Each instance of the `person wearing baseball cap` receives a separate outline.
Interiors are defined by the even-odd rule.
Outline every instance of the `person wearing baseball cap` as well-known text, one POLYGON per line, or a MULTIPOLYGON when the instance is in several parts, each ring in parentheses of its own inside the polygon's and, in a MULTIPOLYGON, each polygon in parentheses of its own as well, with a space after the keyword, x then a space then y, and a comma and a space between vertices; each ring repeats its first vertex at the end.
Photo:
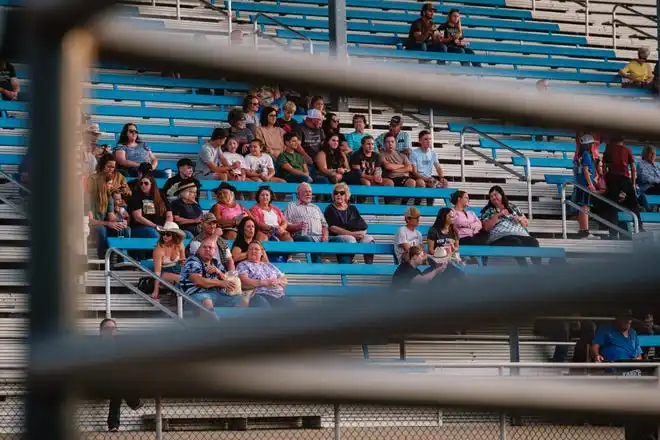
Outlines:
POLYGON ((83 134, 83 142, 86 149, 86 160, 88 167, 89 174, 93 174, 96 170, 99 158, 104 154, 112 152, 110 148, 107 144, 103 145, 98 144, 101 134, 100 126, 96 123, 88 123, 85 127, 83 134))
POLYGON ((228 242, 222 237, 223 232, 218 221, 216 216, 213 213, 209 212, 201 216, 201 232, 193 238, 189 246, 189 254, 192 255, 196 253, 201 243, 206 239, 210 237, 216 237, 217 251, 216 257, 228 271, 233 271, 235 268, 235 264, 233 260, 228 242))
POLYGON ((296 131, 302 148, 297 151, 302 154, 305 161, 310 169, 310 176, 315 176, 313 162, 321 148, 325 140, 325 136, 322 129, 323 115, 320 110, 313 108, 308 111, 303 123, 299 125, 296 131))
POLYGON ((227 163, 223 159, 222 147, 225 143, 228 137, 228 133, 226 129, 217 126, 212 132, 211 139, 202 146, 196 160, 196 165, 194 175, 198 179, 227 180, 228 176, 227 174, 230 168, 227 163))
POLYGON ((178 186, 181 181, 192 180, 199 191, 201 189, 201 185, 200 181, 193 177, 194 168, 192 160, 188 158, 182 158, 177 163, 178 172, 167 180, 163 186, 162 191, 163 195, 169 199, 175 198, 178 186))
POLYGON ((384 146, 385 136, 390 133, 396 137, 396 151, 404 154, 409 157, 412 151, 412 145, 409 133, 402 130, 403 124, 402 116, 396 115, 391 118, 389 125, 389 131, 378 136, 375 141, 376 148, 379 153, 384 152, 384 146))
MULTIPOLYGON (((596 191, 595 184, 596 174, 595 167, 595 163, 591 154, 592 146, 596 142, 593 136, 587 134, 581 137, 580 142, 580 148, 577 157, 574 161, 574 178, 576 183, 592 192, 596 191)), ((588 212, 592 205, 591 194, 580 188, 574 187, 572 196, 573 202, 580 206, 588 212)), ((589 218, 587 213, 580 210, 578 216, 579 231, 576 238, 585 239, 592 239, 596 238, 589 232, 589 218)))
POLYGON ((447 52, 446 48, 442 42, 442 36, 438 26, 433 20, 434 13, 436 10, 431 2, 423 3, 421 10, 421 17, 412 23, 409 32, 408 38, 405 44, 406 50, 417 51, 440 52, 447 52))
POLYGON ((421 215, 420 211, 415 206, 410 206, 404 211, 405 226, 400 227, 395 235, 393 240, 395 257, 396 257, 397 263, 401 263, 404 254, 408 252, 412 246, 423 246, 423 240, 422 235, 417 228, 418 227, 421 215))

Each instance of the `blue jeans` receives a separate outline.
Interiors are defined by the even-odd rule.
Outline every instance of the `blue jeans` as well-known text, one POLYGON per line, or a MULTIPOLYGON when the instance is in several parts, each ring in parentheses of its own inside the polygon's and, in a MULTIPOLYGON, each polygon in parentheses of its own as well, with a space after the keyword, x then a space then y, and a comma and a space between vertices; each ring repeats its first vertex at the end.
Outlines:
MULTIPOLYGON (((199 303, 208 299, 212 301, 214 307, 239 307, 244 301, 245 297, 241 295, 234 296, 230 296, 218 289, 202 289, 190 295, 193 300, 199 303)), ((250 300, 249 307, 257 307, 266 308, 270 307, 268 301, 264 299, 262 295, 256 295, 250 300)))
POLYGON ((305 175, 294 174, 290 174, 285 180, 289 183, 312 183, 313 181, 314 180, 310 177, 305 175))
POLYGON ((132 226, 132 237, 137 238, 159 238, 160 236, 156 229, 157 228, 150 227, 144 225, 132 226))
MULTIPOLYGON (((313 237, 307 235, 297 234, 293 237, 294 241, 301 242, 316 242, 313 237)), ((321 254, 311 254, 311 259, 312 263, 321 263, 321 254)))
POLYGON ((261 301, 265 301, 268 305, 268 307, 277 308, 287 308, 296 307, 294 302, 290 297, 285 296, 278 298, 273 297, 269 295, 265 295, 257 294, 252 299, 250 305, 252 308, 252 304, 257 298, 261 301))
MULTIPOLYGON (((136 167, 134 168, 125 168, 119 169, 117 170, 125 176, 127 175, 130 177, 137 178, 137 172, 138 168, 136 167)), ((164 170, 162 170, 156 169, 158 170, 153 170, 151 174, 155 178, 167 178, 167 175, 164 170)))
MULTIPOLYGON (((103 226, 95 227, 97 235, 97 254, 98 258, 103 259, 105 258, 105 255, 109 247, 108 237, 119 237, 119 232, 113 229, 103 226)), ((131 236, 131 228, 126 227, 123 231, 123 237, 130 238, 131 236)))
MULTIPOLYGON (((340 243, 355 243, 357 242, 355 238, 351 236, 329 236, 329 242, 340 243)), ((337 254, 336 256, 338 263, 343 264, 351 264, 354 258, 354 254, 337 254)))

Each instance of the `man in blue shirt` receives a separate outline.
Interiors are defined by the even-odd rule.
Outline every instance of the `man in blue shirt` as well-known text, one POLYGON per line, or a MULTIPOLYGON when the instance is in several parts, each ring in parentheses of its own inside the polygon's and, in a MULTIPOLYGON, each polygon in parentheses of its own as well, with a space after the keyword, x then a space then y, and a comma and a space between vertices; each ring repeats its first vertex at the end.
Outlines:
POLYGON ((592 351, 593 357, 596 362, 613 362, 631 360, 642 360, 642 352, 636 330, 631 328, 632 318, 631 312, 627 311, 617 315, 614 324, 606 324, 599 326, 592 344, 592 351))

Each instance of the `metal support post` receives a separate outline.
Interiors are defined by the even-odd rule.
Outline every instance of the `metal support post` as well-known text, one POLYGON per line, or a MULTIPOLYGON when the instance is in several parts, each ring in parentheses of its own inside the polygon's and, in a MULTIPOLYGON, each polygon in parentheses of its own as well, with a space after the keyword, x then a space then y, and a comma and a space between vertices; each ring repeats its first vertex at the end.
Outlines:
MULTIPOLYGON (((33 129, 30 138, 31 158, 48 157, 50 160, 32 160, 29 169, 32 191, 30 241, 32 246, 29 276, 31 288, 30 301, 30 365, 35 361, 36 354, 49 345, 53 338, 74 332, 74 320, 76 283, 82 265, 80 241, 84 235, 79 226, 83 211, 80 198, 70 196, 77 193, 77 182, 76 128, 79 121, 82 85, 90 63, 94 45, 93 38, 84 30, 74 30, 67 33, 65 29, 54 26, 44 18, 32 20, 30 65, 32 97, 31 112, 33 129)), ((73 430, 74 405, 72 390, 64 385, 47 390, 38 386, 29 371, 27 405, 27 438, 31 440, 45 439, 63 440, 75 437, 73 430)))
MULTIPOLYGON (((500 440, 506 440, 506 415, 503 411, 500 414, 500 440)), ((498 368, 498 373, 500 377, 504 377, 504 370, 503 366, 498 368)))
POLYGON ((429 110, 429 129, 431 136, 431 142, 432 148, 434 148, 435 142, 434 127, 435 129, 434 120, 434 109, 431 107, 429 110))
POLYGON ((334 440, 341 440, 341 424, 340 405, 335 403, 334 408, 334 440))
MULTIPOLYGON (((347 0, 328 0, 329 34, 329 44, 330 54, 339 62, 346 63, 348 59, 347 48, 346 2, 347 0)), ((348 111, 348 103, 345 96, 333 95, 332 100, 334 108, 338 111, 344 112, 348 111)))
POLYGON ((156 427, 155 425, 156 433, 156 440, 162 440, 163 429, 162 422, 162 405, 160 397, 156 397, 155 402, 155 408, 156 412, 155 417, 156 427))

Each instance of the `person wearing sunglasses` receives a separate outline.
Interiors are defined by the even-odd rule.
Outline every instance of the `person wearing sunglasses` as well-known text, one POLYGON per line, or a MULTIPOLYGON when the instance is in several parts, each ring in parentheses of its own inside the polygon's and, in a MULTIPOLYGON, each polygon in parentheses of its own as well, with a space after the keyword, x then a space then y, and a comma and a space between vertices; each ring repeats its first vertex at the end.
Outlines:
MULTIPOLYGON (((330 236, 330 242, 349 243, 374 243, 375 241, 373 237, 367 234, 367 223, 361 216, 357 208, 349 203, 351 194, 350 193, 349 186, 342 182, 334 185, 332 197, 334 202, 325 209, 324 216, 328 224, 330 236)), ((337 255, 338 262, 348 264, 352 263, 354 255, 350 254, 337 255)), ((373 264, 374 254, 364 254, 364 260, 366 264, 373 264)))
POLYGON ((246 121, 247 126, 253 129, 260 126, 260 121, 258 113, 260 108, 259 105, 259 100, 257 96, 252 94, 248 94, 244 99, 242 106, 245 115, 246 121))
POLYGON ((283 152, 285 147, 283 137, 286 132, 283 128, 277 126, 277 110, 273 107, 265 107, 261 113, 260 122, 261 122, 260 126, 255 129, 255 138, 261 141, 264 147, 263 151, 276 159, 282 151, 283 152))
POLYGON ((137 169, 141 163, 146 162, 152 165, 153 173, 155 177, 160 178, 167 177, 163 170, 157 170, 158 164, 158 160, 147 144, 142 141, 139 136, 138 130, 135 124, 129 123, 123 127, 117 144, 113 151, 121 172, 132 177, 137 177, 137 169))
MULTIPOLYGON (((153 251, 153 271, 169 283, 178 283, 179 281, 182 264, 185 259, 185 249, 183 243, 186 235, 175 222, 166 222, 164 226, 155 228, 161 236, 153 251)), ((158 300, 160 283, 156 282, 152 293, 153 300, 158 300)))
POLYGON ((162 197, 154 179, 152 176, 143 176, 139 183, 139 189, 128 199, 128 209, 131 216, 131 228, 133 237, 148 238, 158 238, 159 235, 155 227, 164 225, 166 221, 173 221, 172 213, 162 197))

